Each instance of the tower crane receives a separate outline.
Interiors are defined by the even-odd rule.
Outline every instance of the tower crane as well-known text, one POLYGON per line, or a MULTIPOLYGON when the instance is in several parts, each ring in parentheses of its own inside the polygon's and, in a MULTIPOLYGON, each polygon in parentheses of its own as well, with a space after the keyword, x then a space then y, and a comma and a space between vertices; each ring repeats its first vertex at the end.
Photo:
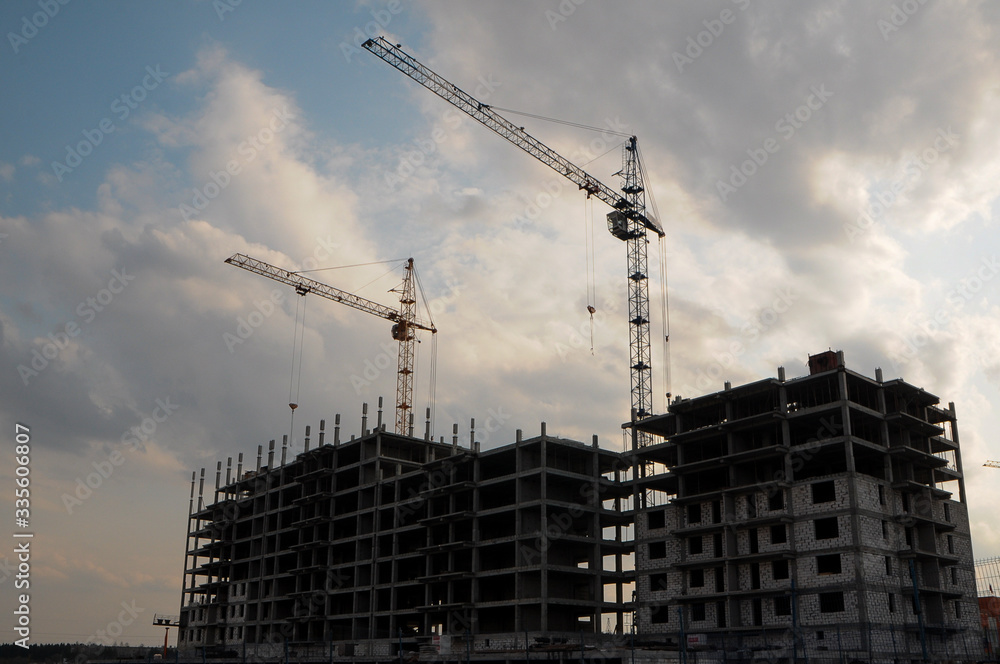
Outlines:
MULTIPOLYGON (((658 222, 646 214, 644 175, 640 161, 636 137, 632 136, 624 146, 623 167, 621 171, 621 193, 600 181, 499 114, 494 109, 465 92, 384 38, 378 38, 365 41, 363 47, 418 83, 577 185, 580 189, 610 205, 614 210, 607 215, 609 233, 627 243, 630 342, 631 403, 633 423, 652 414, 652 395, 649 306, 647 275, 647 230, 663 238, 664 232, 658 222)), ((643 446, 649 442, 647 435, 639 432, 636 445, 643 446)))
POLYGON ((414 279, 414 261, 410 257, 406 264, 403 282, 400 287, 391 291, 400 293, 400 304, 398 310, 283 269, 238 252, 224 262, 290 286, 301 296, 312 293, 393 322, 392 336, 399 344, 397 367, 397 385, 395 431, 402 436, 407 434, 408 416, 413 404, 413 371, 416 330, 424 330, 436 335, 437 331, 433 322, 420 320, 416 314, 416 289, 414 279))
POLYGON ((992 460, 987 460, 983 465, 984 467, 999 468, 1000 468, 1000 461, 992 460))

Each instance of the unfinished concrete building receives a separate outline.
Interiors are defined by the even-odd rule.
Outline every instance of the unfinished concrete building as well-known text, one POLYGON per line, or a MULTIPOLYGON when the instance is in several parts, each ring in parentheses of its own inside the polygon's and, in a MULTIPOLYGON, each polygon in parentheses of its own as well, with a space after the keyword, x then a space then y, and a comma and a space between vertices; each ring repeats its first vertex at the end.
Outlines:
POLYGON ((554 656, 560 649, 601 661, 684 661, 689 648, 703 661, 976 661, 983 653, 955 407, 942 408, 937 397, 899 379, 869 378, 847 369, 839 352, 810 357, 808 375, 786 380, 783 369, 773 378, 670 404, 668 413, 643 420, 636 428, 651 435, 654 444, 622 454, 545 434, 493 449, 436 440, 389 433, 381 424, 341 442, 338 423, 328 444, 322 424, 318 443, 290 460, 283 445, 249 467, 218 465, 214 490, 193 487, 179 638, 179 648, 273 657, 289 652, 304 661, 383 661, 397 657, 507 662, 554 656))
POLYGON ((620 507, 626 492, 620 455, 597 447, 546 435, 543 423, 541 435, 491 450, 459 446, 457 434, 450 444, 389 433, 379 422, 372 432, 341 442, 338 425, 329 444, 321 425, 318 445, 310 448, 308 428, 304 451, 288 461, 283 446, 276 464, 274 447, 249 470, 218 467, 214 493, 204 497, 204 470, 197 495, 192 482, 192 504, 180 626, 179 647, 273 656, 289 647, 301 656, 385 658, 434 646, 437 652, 520 652, 530 642, 595 640, 604 629, 623 631, 631 590, 631 564, 622 560, 632 548, 622 537, 629 518, 620 507))
POLYGON ((638 450, 636 536, 637 623, 640 634, 686 634, 693 645, 715 651, 772 651, 768 657, 876 661, 974 659, 981 654, 972 550, 954 404, 941 408, 937 397, 901 380, 884 381, 879 370, 873 380, 845 368, 842 353, 828 352, 809 358, 810 375, 786 381, 783 368, 776 377, 692 399, 674 400, 666 414, 642 421, 641 428, 666 440, 638 450))

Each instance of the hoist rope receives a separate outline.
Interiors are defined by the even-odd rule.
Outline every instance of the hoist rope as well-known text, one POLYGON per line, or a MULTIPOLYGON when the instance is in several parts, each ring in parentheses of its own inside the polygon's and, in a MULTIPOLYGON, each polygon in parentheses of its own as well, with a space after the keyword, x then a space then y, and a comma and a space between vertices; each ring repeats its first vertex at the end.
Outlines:
POLYGON ((586 259, 586 268, 587 308, 590 315, 590 349, 593 356, 594 353, 594 313, 596 309, 596 288, 594 242, 594 229, 593 200, 588 196, 585 200, 585 216, 584 220, 586 259))
MULTIPOLYGON (((430 424, 431 438, 433 438, 434 424, 434 418, 436 406, 436 382, 437 360, 437 334, 432 332, 432 345, 431 349, 429 390, 428 401, 430 412, 430 424)), ((417 288, 426 311, 427 318, 432 327, 436 327, 433 321, 431 309, 426 298, 426 294, 416 268, 414 265, 413 272, 417 288)))
POLYGON ((296 302, 296 311, 293 332, 293 348, 291 364, 289 392, 289 399, 288 403, 291 411, 290 423, 289 444, 294 442, 294 415, 298 405, 301 383, 301 369, 303 352, 305 321, 305 294, 300 292, 300 298, 296 302), (298 353, 298 378, 296 382, 296 353, 298 353), (300 311, 300 300, 301 302, 301 321, 299 315, 300 311), (293 385, 295 386, 293 396, 293 385))
POLYGON ((297 405, 300 392, 302 372, 302 364, 304 353, 304 335, 306 327, 305 321, 306 313, 306 300, 304 296, 302 298, 302 315, 300 328, 298 369, 298 375, 296 387, 295 402, 297 405))
POLYGON ((299 322, 301 302, 304 296, 300 296, 296 301, 296 307, 294 324, 293 329, 293 345, 291 363, 289 389, 288 400, 289 404, 297 403, 293 399, 293 389, 295 376, 295 372, 297 349, 299 334, 299 322))
POLYGON ((429 428, 431 435, 431 439, 433 439, 434 429, 434 421, 436 409, 436 385, 437 365, 438 339, 436 334, 432 334, 430 378, 429 392, 430 390, 429 403, 430 414, 429 421, 430 423, 429 428))
POLYGON ((659 237, 659 271, 661 311, 661 321, 663 332, 663 351, 664 363, 662 392, 665 400, 665 406, 663 412, 667 412, 671 394, 671 365, 669 340, 670 334, 669 301, 666 255, 666 245, 664 237, 659 237))

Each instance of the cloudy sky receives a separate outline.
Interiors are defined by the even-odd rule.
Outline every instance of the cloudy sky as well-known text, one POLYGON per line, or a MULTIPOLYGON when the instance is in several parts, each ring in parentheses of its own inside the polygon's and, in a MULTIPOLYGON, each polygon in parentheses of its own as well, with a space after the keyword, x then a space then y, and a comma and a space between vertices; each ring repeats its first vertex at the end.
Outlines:
MULTIPOLYGON (((621 161, 620 132, 637 134, 662 225, 669 284, 671 380, 664 390, 664 356, 654 343, 655 410, 663 412, 663 391, 692 396, 777 374, 803 375, 808 354, 842 348, 850 367, 870 377, 878 367, 957 404, 977 557, 1000 555, 1000 536, 988 506, 1000 500, 999 473, 980 464, 995 457, 1000 371, 997 240, 1000 125, 999 4, 983 2, 598 2, 303 2, 51 3, 19 0, 2 3, 0 190, 0 432, 12 457, 16 423, 31 427, 32 640, 78 642, 105 630, 135 644, 161 640, 151 614, 178 612, 190 473, 245 452, 290 432, 289 396, 298 302, 274 283, 222 263, 238 251, 293 269, 354 265, 414 257, 439 336, 435 435, 449 435, 456 421, 466 442, 471 416, 485 447, 511 442, 518 427, 533 436, 545 420, 550 432, 619 449, 629 404, 624 245, 604 231, 605 206, 587 200, 557 176, 359 47, 366 34, 384 34, 457 85, 496 106, 598 127, 603 133, 512 115, 512 119, 613 187, 621 161), (588 297, 588 256, 593 255, 593 295, 588 297), (597 307, 592 345, 588 302, 597 307)), ((302 372, 292 439, 299 450, 304 426, 342 412, 345 433, 358 432, 362 403, 384 394, 390 419, 395 386, 393 347, 386 322, 325 300, 306 302, 302 372)), ((325 282, 391 305, 402 271, 382 264, 317 273, 325 282)), ((431 343, 419 345, 417 406, 427 405, 431 343)), ((13 611, 9 548, 0 573, 4 612, 13 611)), ((7 488, 15 482, 10 458, 0 472, 7 488)), ((0 640, 15 638, 7 619, 0 640)))

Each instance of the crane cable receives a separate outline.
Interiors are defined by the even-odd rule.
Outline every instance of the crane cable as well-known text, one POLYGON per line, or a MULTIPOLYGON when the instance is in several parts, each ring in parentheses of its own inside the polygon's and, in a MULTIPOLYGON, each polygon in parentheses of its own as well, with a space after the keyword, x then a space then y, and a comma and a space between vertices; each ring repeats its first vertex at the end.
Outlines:
POLYGON ((305 325, 305 291, 297 291, 300 296, 300 300, 296 302, 296 313, 293 334, 293 348, 291 366, 289 392, 289 406, 291 410, 291 415, 289 441, 290 445, 294 440, 294 419, 295 411, 298 407, 301 383, 301 373, 305 325), (296 352, 298 354, 297 381, 296 380, 296 352), (301 302, 301 320, 299 315, 301 302), (293 398, 293 385, 295 385, 293 398))
MULTIPOLYGON (((393 265, 389 270, 368 282, 359 288, 353 290, 354 293, 359 293, 373 283, 380 280, 386 276, 394 272, 398 269, 399 265, 393 265)), ((389 289, 388 292, 392 292, 396 289, 389 289)), ((408 259, 402 259, 402 262, 404 262, 408 259)))
POLYGON ((482 107, 502 112, 514 114, 550 122, 607 134, 622 136, 626 138, 632 136, 630 134, 613 130, 609 128, 601 128, 549 117, 539 115, 485 104, 482 107))
POLYGON ((669 337, 670 329, 669 306, 669 296, 667 276, 666 251, 665 237, 659 237, 659 271, 660 291, 661 323, 663 331, 663 348, 664 366, 662 391, 666 400, 663 412, 667 412, 671 396, 671 367, 669 337))
POLYGON ((306 301, 303 295, 302 302, 302 313, 300 329, 299 348, 298 374, 296 388, 296 404, 298 401, 300 391, 302 371, 302 364, 304 352, 304 335, 306 327, 305 321, 306 313, 306 301))
MULTIPOLYGON (((429 385, 428 406, 430 413, 429 420, 429 424, 432 440, 434 429, 434 420, 436 405, 436 383, 437 361, 437 336, 436 332, 432 332, 432 343, 430 365, 430 376, 429 385)), ((414 265, 413 272, 419 294, 426 310, 428 322, 436 329, 431 313, 431 309, 427 301, 425 291, 416 268, 414 265)))
POLYGON ((587 307, 590 317, 590 346, 591 354, 594 355, 594 315, 596 311, 596 289, 594 243, 594 229, 593 200, 588 196, 585 200, 585 211, 584 222, 586 253, 586 269, 587 307))
MULTIPOLYGON (((587 308, 590 318, 590 351, 594 355, 594 315, 596 311, 596 272, 594 254, 594 236, 593 203, 589 194, 585 201, 585 231, 587 258, 587 308)), ((588 125, 490 105, 482 105, 493 110, 527 117, 581 129, 629 138, 631 134, 617 131, 607 128, 600 128, 588 125)), ((596 160, 621 147, 624 141, 613 146, 605 152, 580 165, 585 166, 596 160)))
MULTIPOLYGON (((663 348, 664 366, 662 392, 666 400, 664 412, 668 409, 671 396, 671 370, 669 336, 669 298, 667 274, 665 236, 658 236, 659 254, 659 273, 661 320, 663 335, 663 348)), ((644 185, 649 181, 641 149, 637 143, 636 147, 639 167, 644 185)), ((652 191, 647 189, 648 198, 655 219, 660 221, 660 215, 652 191)))
POLYGON ((437 334, 432 334, 431 359, 429 393, 429 405, 430 415, 428 419, 429 423, 430 438, 433 439, 434 427, 434 421, 436 405, 436 383, 437 371, 438 341, 437 334))
POLYGON ((303 274, 331 270, 342 269, 365 266, 403 262, 408 259, 404 258, 402 259, 395 259, 357 264, 319 268, 308 270, 303 270, 292 272, 294 274, 303 274))

